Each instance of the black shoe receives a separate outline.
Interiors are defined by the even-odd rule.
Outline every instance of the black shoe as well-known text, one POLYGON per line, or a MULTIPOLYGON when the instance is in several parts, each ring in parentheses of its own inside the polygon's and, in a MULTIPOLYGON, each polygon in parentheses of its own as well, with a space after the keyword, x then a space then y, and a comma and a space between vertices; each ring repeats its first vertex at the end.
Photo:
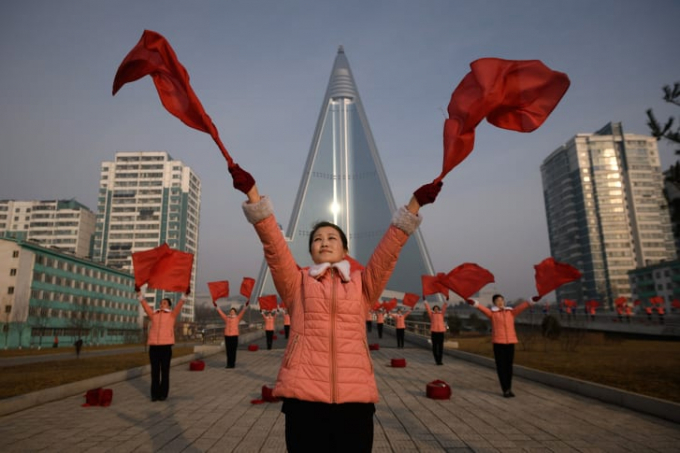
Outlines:
POLYGON ((168 398, 166 397, 161 397, 157 399, 160 401, 164 401, 168 398))
POLYGON ((507 391, 508 397, 515 397, 515 394, 510 390, 507 391))
POLYGON ((437 361, 437 365, 443 365, 443 362, 439 361, 438 363, 437 361))
POLYGON ((235 368, 235 365, 228 365, 225 367, 230 369, 232 368, 235 368))
POLYGON ((510 391, 504 391, 503 393, 503 397, 508 398, 515 395, 512 395, 510 391))
POLYGON ((155 402, 158 401, 158 398, 152 397, 151 400, 151 402, 155 402))

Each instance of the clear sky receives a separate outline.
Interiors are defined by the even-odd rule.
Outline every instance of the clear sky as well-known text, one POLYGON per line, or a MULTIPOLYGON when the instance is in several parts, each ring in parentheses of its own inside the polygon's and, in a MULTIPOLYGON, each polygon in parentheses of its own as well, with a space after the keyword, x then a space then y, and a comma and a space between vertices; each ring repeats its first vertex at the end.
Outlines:
MULTIPOLYGON (((191 167, 202 180, 197 292, 207 292, 207 281, 229 279, 236 288, 243 276, 256 277, 262 261, 261 247, 241 211, 242 194, 234 190, 220 151, 208 135, 189 128, 164 110, 149 76, 126 86, 112 98, 112 80, 120 62, 138 41, 145 28, 164 34, 189 72, 192 85, 234 159, 254 175, 261 192, 272 197, 280 224, 287 226, 338 45, 344 46, 396 203, 406 203, 414 190, 441 172, 444 112, 454 87, 469 70, 469 63, 478 58, 539 59, 551 68, 568 74, 573 85, 543 126, 529 135, 500 130, 483 122, 477 129, 475 151, 447 176, 436 204, 424 208, 422 231, 436 271, 445 272, 464 262, 474 262, 494 272, 497 290, 510 299, 535 295, 533 265, 550 255, 539 165, 551 152, 578 133, 592 133, 610 121, 623 122, 624 132, 648 134, 645 110, 651 106, 662 120, 680 112, 662 100, 662 86, 680 81, 678 0, 542 0, 494 1, 430 0, 426 1, 306 0, 177 1, 3 0, 0 11, 0 199, 76 199, 96 211, 100 163, 112 160, 117 151, 164 150, 191 167)), ((676 161, 672 146, 659 143, 664 168, 676 161)))

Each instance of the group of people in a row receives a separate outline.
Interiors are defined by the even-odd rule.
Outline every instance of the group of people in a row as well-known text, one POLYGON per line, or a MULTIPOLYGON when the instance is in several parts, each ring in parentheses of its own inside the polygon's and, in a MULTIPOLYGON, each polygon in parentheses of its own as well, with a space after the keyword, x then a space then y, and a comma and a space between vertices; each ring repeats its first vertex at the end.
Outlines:
MULTIPOLYGON (((234 187, 247 195, 242 209, 260 239, 276 290, 280 298, 286 301, 286 310, 290 317, 289 337, 272 395, 281 399, 285 422, 286 448, 290 452, 327 451, 371 452, 375 406, 379 396, 366 335, 366 317, 374 302, 379 299, 392 273, 402 248, 421 223, 420 207, 435 201, 442 185, 439 181, 423 185, 414 192, 408 204, 395 211, 390 225, 363 269, 352 269, 348 260, 348 238, 340 227, 325 220, 314 225, 309 236, 309 249, 312 265, 304 268, 297 264, 273 213, 273 206, 269 198, 260 195, 254 177, 235 164, 229 167, 234 187)), ((164 299, 156 313, 140 298, 152 323, 149 340, 152 369, 151 400, 161 400, 167 397, 169 357, 174 338, 164 338, 160 331, 172 335, 174 320, 181 309, 182 299, 172 311, 169 299, 164 299)), ((512 344, 514 339, 513 311, 504 309, 502 295, 494 298, 495 313, 475 303, 493 321, 494 343, 512 344)), ((431 319, 433 351, 437 363, 441 363, 445 327, 444 308, 426 306, 431 319)), ((395 319, 398 347, 403 347, 403 322, 408 314, 396 312, 395 319)), ((232 309, 226 317, 226 322, 237 327, 246 306, 239 311, 232 309)), ((497 351, 505 364, 512 361, 512 347, 497 351)), ((501 383, 505 396, 512 396, 507 374, 505 370, 501 383)), ((514 311, 519 312, 525 308, 522 304, 514 311)), ((239 331, 229 329, 229 335, 239 331)))

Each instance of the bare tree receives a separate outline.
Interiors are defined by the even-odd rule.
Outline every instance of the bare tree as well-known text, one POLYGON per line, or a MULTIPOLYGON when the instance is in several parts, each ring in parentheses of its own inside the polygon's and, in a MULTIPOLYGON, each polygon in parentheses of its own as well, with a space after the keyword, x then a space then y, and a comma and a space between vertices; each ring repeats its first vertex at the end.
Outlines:
MULTIPOLYGON (((680 144, 680 125, 673 129, 674 119, 671 115, 663 126, 659 123, 654 114, 651 108, 646 111, 648 119, 647 123, 653 136, 658 140, 665 139, 675 143, 680 144)), ((663 87, 664 94, 663 99, 667 102, 680 107, 680 82, 676 82, 673 86, 667 85, 663 87)), ((676 149, 676 154, 680 154, 680 149, 676 149)))

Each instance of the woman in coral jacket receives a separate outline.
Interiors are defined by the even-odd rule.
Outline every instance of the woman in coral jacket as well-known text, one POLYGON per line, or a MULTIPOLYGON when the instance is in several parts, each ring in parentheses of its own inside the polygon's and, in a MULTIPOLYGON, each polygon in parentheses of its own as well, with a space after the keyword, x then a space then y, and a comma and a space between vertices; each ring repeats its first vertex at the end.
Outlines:
POLYGON ((431 309, 428 303, 426 301, 424 304, 430 319, 430 324, 432 348, 435 361, 437 365, 443 365, 443 346, 446 329, 444 319, 444 315, 448 304, 444 303, 441 309, 436 305, 431 309))
POLYGON ((471 299, 466 302, 478 309, 491 320, 493 348, 497 372, 503 395, 506 398, 515 396, 512 390, 512 382, 514 355, 514 346, 518 342, 515 329, 515 318, 530 306, 530 302, 525 301, 513 308, 505 306, 505 300, 502 295, 497 294, 492 297, 492 302, 494 306, 490 309, 485 306, 480 305, 478 301, 471 299))
POLYGON ((363 269, 352 268, 347 258, 348 248, 347 238, 339 227, 329 222, 321 222, 314 226, 309 237, 309 251, 314 265, 303 268, 298 267, 273 214, 273 208, 270 199, 260 195, 251 175, 234 165, 229 170, 234 180, 234 187, 246 194, 249 199, 242 205, 248 221, 253 225, 263 245, 264 253, 279 296, 285 301, 291 317, 291 334, 278 375, 273 395, 283 399, 287 451, 292 453, 315 451, 371 452, 373 439, 373 418, 378 395, 366 334, 366 312, 383 291, 391 275, 402 247, 421 222, 418 213, 420 206, 434 201, 442 183, 425 185, 416 191, 408 206, 398 210, 385 234, 363 269))
POLYGON ((402 309, 400 306, 395 314, 389 316, 394 319, 395 324, 397 344, 397 348, 400 349, 404 348, 405 328, 405 319, 410 315, 411 311, 410 309, 407 313, 402 313, 402 309))
POLYGON ((290 329, 290 321, 291 319, 287 309, 284 309, 283 316, 284 329, 285 335, 285 339, 289 339, 290 329))
POLYGON ((383 336, 383 330, 385 315, 384 310, 385 309, 381 308, 376 312, 376 322, 378 335, 381 340, 383 336))
POLYGON ((267 346, 267 350, 271 350, 272 348, 274 331, 275 327, 275 320, 277 312, 272 310, 273 311, 261 311, 265 324, 264 329, 265 327, 266 342, 267 346))
POLYGON ((245 309, 249 305, 249 301, 246 302, 239 313, 233 306, 230 310, 228 314, 225 314, 217 305, 213 300, 213 304, 216 308, 220 316, 225 322, 224 336, 225 340, 226 361, 226 368, 234 368, 236 359, 238 343, 239 329, 239 324, 245 313, 245 309))
MULTIPOLYGON (((185 302, 184 295, 172 310, 172 301, 168 298, 161 299, 160 308, 154 311, 149 305, 140 290, 136 288, 139 300, 150 321, 148 332, 149 357, 151 368, 151 401, 163 401, 167 399, 169 391, 169 375, 172 356, 172 347, 175 343, 174 330, 176 318, 178 317, 185 302)), ((187 288, 186 295, 191 292, 187 288)))

